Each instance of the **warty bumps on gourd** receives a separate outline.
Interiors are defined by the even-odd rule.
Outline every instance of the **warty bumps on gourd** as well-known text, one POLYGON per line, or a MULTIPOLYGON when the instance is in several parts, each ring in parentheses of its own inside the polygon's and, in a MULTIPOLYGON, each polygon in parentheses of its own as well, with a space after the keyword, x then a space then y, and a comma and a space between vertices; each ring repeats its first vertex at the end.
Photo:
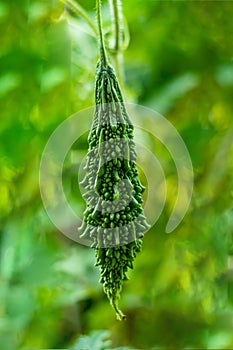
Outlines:
POLYGON ((114 71, 111 65, 105 64, 101 61, 97 64, 95 92, 95 110, 93 123, 88 138, 89 147, 85 167, 86 175, 81 184, 85 189, 84 197, 87 204, 81 229, 82 237, 89 239, 96 252, 96 265, 100 266, 100 281, 116 313, 118 319, 124 319, 125 317, 118 307, 118 302, 123 281, 127 279, 126 272, 129 268, 133 268, 133 261, 142 244, 141 238, 148 227, 141 204, 144 188, 140 182, 136 165, 135 145, 133 139, 133 128, 124 105, 121 91, 114 71))

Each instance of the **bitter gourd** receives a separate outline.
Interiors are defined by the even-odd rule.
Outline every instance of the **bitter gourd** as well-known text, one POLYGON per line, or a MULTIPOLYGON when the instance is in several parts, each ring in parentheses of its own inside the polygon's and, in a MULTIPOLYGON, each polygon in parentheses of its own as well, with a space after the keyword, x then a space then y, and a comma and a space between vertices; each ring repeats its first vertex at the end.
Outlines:
POLYGON ((86 192, 84 196, 87 204, 81 229, 83 237, 90 240, 96 253, 96 265, 100 267, 100 281, 109 300, 114 309, 119 320, 126 318, 118 307, 118 303, 123 281, 127 279, 126 273, 129 268, 133 269, 133 263, 136 253, 140 251, 142 242, 141 238, 148 227, 142 208, 142 195, 144 188, 140 182, 136 165, 136 159, 135 144, 133 140, 133 127, 124 104, 122 94, 114 70, 110 64, 102 60, 97 64, 95 90, 95 110, 93 122, 88 138, 89 147, 85 167, 86 174, 82 183, 86 192))

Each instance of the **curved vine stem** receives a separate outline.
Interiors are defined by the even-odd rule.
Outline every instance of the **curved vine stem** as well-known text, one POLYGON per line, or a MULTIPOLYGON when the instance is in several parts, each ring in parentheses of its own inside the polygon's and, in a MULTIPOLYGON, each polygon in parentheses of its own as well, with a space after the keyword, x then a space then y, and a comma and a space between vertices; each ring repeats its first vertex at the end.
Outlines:
POLYGON ((113 13, 114 21, 115 39, 115 41, 114 50, 117 51, 120 49, 121 42, 121 38, 120 21, 120 4, 119 0, 112 0, 113 13))
POLYGON ((108 63, 104 41, 102 27, 101 10, 101 0, 96 0, 96 10, 98 26, 99 36, 100 54, 101 61, 105 67, 106 65, 107 67, 107 61, 108 63))
POLYGON ((94 33, 97 38, 98 36, 98 31, 96 27, 91 19, 88 15, 86 11, 85 11, 83 7, 76 2, 72 0, 60 0, 63 4, 68 6, 69 7, 76 13, 86 21, 94 33))
POLYGON ((130 34, 128 24, 126 19, 124 15, 123 18, 123 34, 124 32, 123 38, 122 47, 121 45, 122 51, 123 51, 127 49, 129 45, 130 41, 130 34))
POLYGON ((112 19, 114 27, 114 35, 115 39, 113 48, 111 49, 110 50, 111 55, 114 62, 114 65, 119 82, 123 90, 124 83, 123 85, 123 76, 122 63, 123 59, 122 50, 122 15, 121 11, 122 9, 121 0, 109 0, 110 5, 112 14, 112 19))
POLYGON ((111 51, 115 51, 117 52, 126 50, 129 44, 130 40, 130 35, 127 21, 125 17, 122 12, 122 4, 121 0, 109 0, 112 16, 113 27, 115 38, 114 47, 110 48, 111 51))

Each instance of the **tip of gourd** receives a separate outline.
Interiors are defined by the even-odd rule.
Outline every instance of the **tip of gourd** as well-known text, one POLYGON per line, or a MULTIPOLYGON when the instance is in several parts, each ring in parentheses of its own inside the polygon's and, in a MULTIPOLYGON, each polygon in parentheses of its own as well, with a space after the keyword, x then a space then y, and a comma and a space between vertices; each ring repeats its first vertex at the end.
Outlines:
POLYGON ((116 311, 116 316, 117 320, 122 321, 122 320, 126 320, 126 316, 121 312, 122 311, 118 309, 117 313, 116 311))
POLYGON ((115 311, 117 320, 122 321, 122 320, 126 320, 126 317, 120 309, 119 310, 117 303, 118 305, 118 303, 114 301, 113 300, 112 305, 115 311))

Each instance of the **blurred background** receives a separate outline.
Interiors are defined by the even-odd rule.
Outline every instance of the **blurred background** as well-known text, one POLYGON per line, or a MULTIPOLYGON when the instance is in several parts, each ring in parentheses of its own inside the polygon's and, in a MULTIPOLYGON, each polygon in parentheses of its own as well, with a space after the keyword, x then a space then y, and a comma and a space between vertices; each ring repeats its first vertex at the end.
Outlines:
MULTIPOLYGON (((164 115, 179 131, 188 148, 194 167, 194 192, 189 210, 179 227, 170 236, 164 233, 177 191, 177 176, 175 166, 167 154, 161 160, 166 177, 168 192, 165 208, 158 221, 145 236, 142 251, 137 258, 129 280, 124 286, 121 301, 122 308, 127 315, 127 322, 118 322, 98 282, 99 272, 94 265, 94 251, 63 236, 50 221, 42 204, 38 182, 40 158, 49 136, 62 121, 79 110, 93 105, 95 70, 99 52, 94 32, 83 18, 71 11, 64 12, 64 5, 56 0, 37 0, 4 1, 0 0, 1 43, 0 48, 0 269, 0 343, 3 350, 28 349, 156 349, 160 348, 171 349, 233 349, 233 204, 233 118, 233 1, 162 1, 122 0, 127 42, 130 34, 130 41, 119 68, 127 102, 135 102, 154 109, 164 115)), ((74 144, 66 159, 63 171, 63 185, 69 202, 80 212, 86 207, 77 184, 77 173, 80 160, 87 150, 86 136, 74 144)), ((106 40, 111 42, 111 26, 108 2, 103 0, 103 18, 106 40)), ((95 26, 94 0, 80 0, 79 4, 83 6, 95 26)), ((116 62, 116 54, 112 53, 112 61, 116 62)), ((152 144, 156 152, 158 145, 152 144)))

